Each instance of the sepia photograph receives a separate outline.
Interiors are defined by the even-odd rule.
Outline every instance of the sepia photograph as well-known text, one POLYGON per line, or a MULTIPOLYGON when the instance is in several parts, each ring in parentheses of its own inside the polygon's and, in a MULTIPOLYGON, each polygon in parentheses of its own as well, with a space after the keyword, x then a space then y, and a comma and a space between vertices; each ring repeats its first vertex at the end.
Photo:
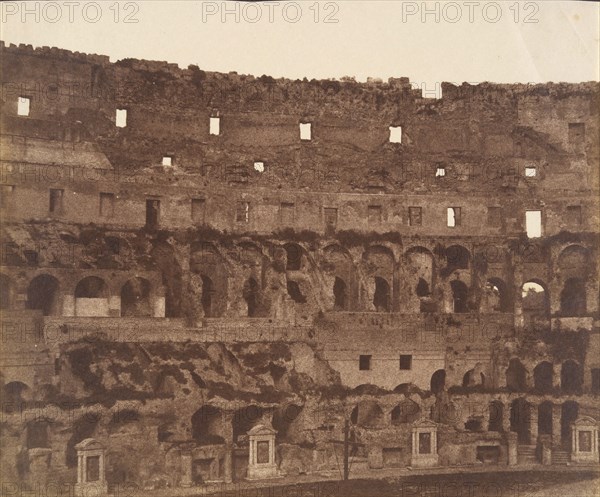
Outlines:
POLYGON ((600 497, 600 1, 214 0, 0 1, 0 497, 600 497))

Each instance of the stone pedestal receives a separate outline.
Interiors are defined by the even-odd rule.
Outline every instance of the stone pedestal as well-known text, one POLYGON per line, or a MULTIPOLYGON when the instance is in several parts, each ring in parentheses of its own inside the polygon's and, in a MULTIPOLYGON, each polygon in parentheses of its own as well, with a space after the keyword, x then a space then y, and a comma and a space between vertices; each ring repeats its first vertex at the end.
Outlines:
POLYGON ((577 419, 572 425, 572 444, 571 461, 575 463, 597 463, 599 458, 598 443, 598 424, 592 417, 584 416, 577 419))
POLYGON ((108 495, 108 488, 105 476, 104 447, 94 439, 90 438, 84 440, 75 446, 77 453, 77 482, 75 485, 75 493, 76 497, 84 497, 92 495, 97 496, 108 495))
POLYGON ((517 465, 518 461, 518 434, 514 432, 508 432, 507 435, 508 457, 508 465, 511 466, 517 465))
POLYGON ((540 450, 541 460, 542 465, 551 465, 552 445, 552 435, 540 435, 538 438, 538 446, 540 450))
POLYGON ((417 423, 413 426, 411 464, 412 467, 434 467, 439 465, 439 458, 437 450, 437 424, 431 421, 428 420, 417 423))
POLYGON ((249 458, 247 474, 247 480, 253 480, 275 478, 279 476, 275 459, 275 443, 276 431, 270 426, 261 423, 257 425, 248 432, 249 442, 249 458))

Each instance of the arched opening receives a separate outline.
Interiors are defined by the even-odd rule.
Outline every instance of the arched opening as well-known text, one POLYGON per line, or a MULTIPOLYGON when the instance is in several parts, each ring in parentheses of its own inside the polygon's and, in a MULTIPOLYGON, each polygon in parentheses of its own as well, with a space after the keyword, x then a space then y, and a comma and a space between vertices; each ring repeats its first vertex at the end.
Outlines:
POLYGON ((256 317, 258 313, 259 291, 259 287, 257 282, 254 278, 250 277, 244 284, 243 293, 243 297, 247 304, 247 317, 256 317))
POLYGON ((516 399, 511 403, 510 418, 510 430, 517 433, 518 437, 518 442, 521 444, 530 444, 530 425, 531 421, 530 404, 525 399, 519 398, 521 399, 516 399))
POLYGON ((58 280, 52 276, 44 274, 36 277, 30 282, 27 291, 27 308, 32 309, 41 310, 45 316, 55 316, 59 314, 57 298, 57 293, 59 285, 58 280))
POLYGON ((522 285, 522 303, 523 311, 525 312, 546 313, 548 308, 548 298, 546 290, 541 284, 534 281, 528 281, 522 285))
POLYGON ((367 428, 376 428, 383 425, 384 417, 383 411, 375 401, 367 400, 359 403, 352 411, 350 419, 353 424, 367 428))
POLYGON ((510 312, 510 302, 508 297, 508 293, 506 285, 500 278, 489 278, 486 283, 485 288, 486 312, 510 312))
POLYGON ((406 399, 395 406, 391 412, 391 421, 393 425, 397 425, 407 423, 412 423, 420 418, 421 409, 418 404, 410 399, 406 399))
POLYGON ((545 401, 539 405, 538 410, 538 433, 541 435, 552 435, 553 429, 553 404, 549 401, 545 401))
POLYGON ((445 249, 446 266, 450 272, 457 269, 468 269, 470 260, 470 253, 465 247, 458 245, 453 245, 445 249))
POLYGON ((334 310, 342 311, 347 309, 347 286, 345 282, 340 278, 336 276, 333 287, 334 301, 334 310))
POLYGON ((463 377, 462 384, 463 388, 471 388, 479 386, 483 386, 485 383, 485 375, 482 373, 477 374, 474 369, 470 369, 472 370, 467 371, 463 377))
POLYGON ((518 392, 522 392, 526 390, 526 378, 527 372, 525 368, 519 359, 514 358, 510 360, 509 365, 506 371, 506 386, 509 391, 518 392))
POLYGON ((3 386, 2 393, 2 410, 5 412, 18 412, 25 408, 27 403, 30 399, 30 389, 26 384, 18 381, 10 382, 3 386))
POLYGON ((458 280, 454 280, 450 283, 452 292, 453 300, 453 313, 464 313, 468 312, 468 289, 467 285, 463 282, 458 280))
POLYGON ((293 424, 300 414, 302 410, 302 406, 294 404, 287 404, 282 407, 277 409, 273 413, 272 427, 277 431, 277 438, 282 441, 289 440, 288 435, 293 424))
POLYGON ((441 369, 434 372, 431 378, 430 385, 430 390, 435 394, 441 393, 445 389, 446 374, 445 370, 441 369))
POLYGON ((416 295, 419 297, 425 297, 429 296, 431 292, 430 291, 428 283, 422 278, 419 278, 416 288, 416 295))
POLYGON ((39 448, 50 448, 48 432, 48 422, 45 420, 39 420, 31 422, 27 425, 26 436, 26 445, 28 449, 39 448))
POLYGON ((561 407, 561 442, 563 447, 570 448, 571 446, 571 426, 574 421, 578 418, 579 414, 579 406, 576 402, 572 401, 568 401, 563 403, 561 407))
POLYGON ((301 247, 297 244, 292 243, 288 243, 284 245, 284 247, 287 256, 286 263, 286 270, 300 270, 302 265, 302 256, 303 252, 301 247))
POLYGON ((197 410, 193 415, 191 419, 192 427, 192 438, 197 441, 199 445, 216 445, 225 443, 223 436, 224 428, 223 424, 224 420, 220 410, 214 406, 206 405, 197 410))
POLYGON ((307 302, 306 298, 303 294, 298 283, 295 281, 287 280, 287 292, 290 297, 297 303, 303 304, 307 302))
POLYGON ((75 316, 96 317, 106 317, 109 315, 108 298, 108 288, 103 279, 94 276, 90 276, 81 280, 76 287, 75 292, 75 316))
POLYGON ((151 317, 153 314, 150 299, 150 283, 146 279, 137 277, 129 280, 125 283, 121 289, 121 316, 126 317, 151 317))
POLYGON ((387 280, 381 277, 376 276, 375 279, 375 290, 374 294, 373 303, 377 312, 390 312, 390 286, 387 280))
POLYGON ((504 404, 500 401, 492 401, 489 405, 489 416, 488 431, 499 432, 503 432, 504 404))
POLYGON ((9 310, 12 306, 12 302, 11 298, 12 292, 12 285, 10 280, 5 274, 0 274, 0 310, 9 310))
POLYGON ((536 392, 543 393, 551 393, 553 389, 553 367, 551 363, 544 361, 536 366, 533 372, 534 374, 534 387, 536 392))
POLYGON ((215 291, 213 282, 211 278, 201 274, 202 286, 201 302, 205 318, 206 317, 213 317, 213 307, 212 302, 215 291))
POLYGON ((234 412, 232 420, 233 437, 233 441, 237 442, 240 436, 244 435, 262 420, 264 411, 261 407, 251 404, 234 412))
POLYGON ((174 250, 172 246, 165 242, 159 242, 152 250, 151 257, 155 267, 161 272, 161 280, 165 293, 165 317, 180 317, 181 311, 182 277, 182 270, 174 250))
POLYGON ((560 295, 560 311, 563 316, 582 316, 586 314, 586 294, 585 281, 580 278, 568 278, 565 282, 560 295))
POLYGON ((583 381, 581 367, 574 361, 568 360, 563 363, 561 369, 561 392, 568 394, 573 394, 580 393, 581 391, 583 381))

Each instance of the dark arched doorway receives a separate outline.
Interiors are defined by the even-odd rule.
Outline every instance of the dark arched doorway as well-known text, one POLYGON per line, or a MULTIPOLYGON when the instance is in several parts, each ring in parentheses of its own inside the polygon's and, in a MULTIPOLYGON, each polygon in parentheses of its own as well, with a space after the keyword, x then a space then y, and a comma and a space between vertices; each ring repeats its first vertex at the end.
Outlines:
POLYGON ((450 282, 451 287, 453 300, 453 313, 464 313, 468 312, 468 289, 467 285, 463 282, 458 280, 454 280, 450 282))
POLYGON ((390 286, 387 280, 381 277, 375 277, 375 289, 373 301, 376 311, 381 312, 389 312, 391 307, 390 304, 390 286))
POLYGON ((537 365, 534 369, 534 387, 537 393, 550 393, 553 389, 553 367, 551 363, 544 361, 537 365))
POLYGON ((583 381, 581 367, 574 361, 568 360, 563 363, 561 369, 561 390, 563 393, 572 394, 580 393, 583 381))
POLYGON ((445 370, 441 369, 433 373, 430 383, 430 389, 435 395, 443 391, 445 387, 446 374, 445 370))
POLYGON ((347 309, 347 286, 344 280, 336 276, 333 287, 334 301, 334 310, 342 311, 347 309))
POLYGON ((521 399, 516 399, 511 403, 510 418, 510 430, 517 433, 518 443, 528 445, 530 442, 531 411, 530 413, 531 406, 525 399, 519 398, 521 399))
POLYGON ((57 298, 57 293, 59 285, 58 280, 52 276, 44 274, 36 277, 30 282, 27 291, 27 308, 32 309, 41 310, 45 316, 58 315, 59 313, 57 298))
POLYGON ((506 371, 506 383, 508 391, 521 392, 526 390, 526 369, 518 359, 514 358, 509 361, 509 366, 506 371))
POLYGON ((121 316, 126 317, 149 317, 153 316, 150 299, 150 283, 146 279, 137 277, 129 280, 125 283, 121 289, 121 316))

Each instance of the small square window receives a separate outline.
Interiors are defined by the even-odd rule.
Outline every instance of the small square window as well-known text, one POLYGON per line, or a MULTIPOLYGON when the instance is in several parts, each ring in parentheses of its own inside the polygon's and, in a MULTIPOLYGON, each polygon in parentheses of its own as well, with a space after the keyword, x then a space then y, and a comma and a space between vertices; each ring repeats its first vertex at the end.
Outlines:
POLYGON ((446 175, 446 168, 442 166, 438 166, 436 169, 436 175, 435 173, 436 178, 439 177, 445 177, 446 175))
POLYGON ((400 355, 400 359, 399 366, 400 370, 411 370, 412 368, 412 355, 400 355))
POLYGON ((209 131, 210 135, 220 135, 220 117, 210 117, 209 127, 209 131))
POLYGON ((359 358, 359 370, 363 371, 370 370, 371 370, 371 360, 372 356, 370 355, 360 355, 359 358))
POLYGON ((116 109, 116 126, 118 127, 122 127, 122 128, 127 126, 127 110, 125 109, 116 109))
POLYGON ((448 207, 447 210, 447 227, 456 227, 461 225, 461 207, 448 207))
POLYGON ((173 164, 173 157, 171 156, 163 156, 162 161, 162 166, 169 167, 171 167, 173 164))
POLYGON ((254 170, 260 173, 263 173, 265 170, 265 165, 263 161, 255 161, 254 164, 254 170))
POLYGON ((389 126, 390 135, 389 136, 389 142, 392 143, 401 143, 402 141, 402 127, 400 126, 389 126))
POLYGON ((311 123, 300 123, 299 128, 300 126, 300 139, 304 141, 310 141, 312 138, 312 134, 311 123))
POLYGON ((249 202, 241 201, 242 202, 238 202, 236 213, 236 220, 237 222, 241 222, 248 223, 249 221, 249 206, 250 206, 249 202))
POLYGON ((31 98, 23 96, 19 96, 18 99, 17 110, 17 114, 20 116, 29 116, 30 112, 30 108, 31 98))
POLYGON ((61 213, 63 209, 63 198, 64 190, 60 189, 50 189, 49 206, 49 213, 61 213))
POLYGON ((531 211, 526 211, 526 232, 528 238, 536 238, 542 236, 542 228, 541 211, 537 210, 533 210, 531 211))
POLYGON ((525 167, 525 177, 526 177, 530 178, 537 177, 537 168, 534 166, 529 166, 525 167))
POLYGON ((420 207, 409 207, 409 225, 412 226, 421 226, 422 224, 422 208, 420 207))

